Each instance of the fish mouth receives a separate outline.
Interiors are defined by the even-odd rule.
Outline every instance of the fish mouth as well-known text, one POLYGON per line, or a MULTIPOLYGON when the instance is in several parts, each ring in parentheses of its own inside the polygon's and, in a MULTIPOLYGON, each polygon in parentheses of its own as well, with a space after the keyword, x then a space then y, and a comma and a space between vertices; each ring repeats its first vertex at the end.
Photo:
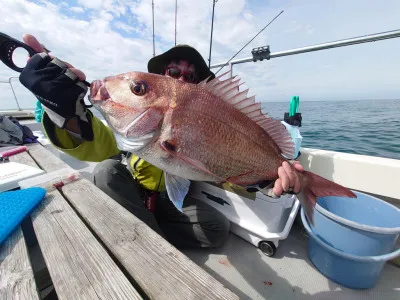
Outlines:
POLYGON ((95 80, 91 83, 90 87, 90 91, 89 100, 93 105, 100 104, 105 101, 107 101, 111 100, 111 98, 105 86, 105 83, 101 80, 95 80))

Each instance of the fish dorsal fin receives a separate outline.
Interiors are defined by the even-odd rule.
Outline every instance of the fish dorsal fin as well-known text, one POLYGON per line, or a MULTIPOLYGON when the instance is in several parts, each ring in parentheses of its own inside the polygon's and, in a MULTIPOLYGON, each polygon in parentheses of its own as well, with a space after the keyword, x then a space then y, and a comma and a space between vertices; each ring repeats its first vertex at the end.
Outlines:
POLYGON ((239 84, 240 78, 236 79, 238 77, 231 77, 223 80, 221 79, 231 71, 229 71, 207 82, 207 79, 200 83, 204 87, 209 91, 224 101, 230 104, 235 108, 244 114, 259 125, 262 129, 268 133, 270 137, 274 140, 284 156, 289 157, 293 157, 294 149, 294 145, 290 135, 285 126, 278 120, 272 119, 262 112, 261 106, 261 102, 255 102, 255 96, 247 97, 248 89, 240 92, 239 87, 242 83, 239 84))

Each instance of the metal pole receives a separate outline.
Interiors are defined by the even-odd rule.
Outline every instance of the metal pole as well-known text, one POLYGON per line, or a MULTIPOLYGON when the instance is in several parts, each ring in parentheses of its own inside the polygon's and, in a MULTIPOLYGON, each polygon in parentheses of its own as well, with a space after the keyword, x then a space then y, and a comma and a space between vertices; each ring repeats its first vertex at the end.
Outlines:
POLYGON ((209 67, 210 69, 211 61, 211 55, 212 45, 213 29, 214 17, 215 5, 218 0, 213 0, 212 18, 211 29, 210 45, 209 54, 209 67))
MULTIPOLYGON (((375 34, 359 37, 352 38, 326 43, 310 46, 304 47, 283 51, 272 53, 270 54, 270 58, 273 58, 298 54, 316 51, 333 48, 347 46, 351 45, 364 43, 400 37, 400 29, 391 31, 375 34)), ((238 64, 253 61, 253 57, 250 57, 231 61, 230 64, 238 64)), ((219 63, 210 67, 215 68, 224 66, 227 63, 219 63)))
POLYGON ((15 92, 12 85, 11 80, 14 78, 19 78, 17 77, 10 77, 9 79, 9 83, 11 87, 14 97, 18 107, 19 112, 20 111, 22 110, 17 99, 15 92))
POLYGON ((153 27, 152 25, 153 29, 153 58, 155 55, 155 44, 154 29, 154 0, 152 0, 152 23, 153 27))
POLYGON ((177 0, 175 2, 175 45, 176 47, 177 33, 177 0))

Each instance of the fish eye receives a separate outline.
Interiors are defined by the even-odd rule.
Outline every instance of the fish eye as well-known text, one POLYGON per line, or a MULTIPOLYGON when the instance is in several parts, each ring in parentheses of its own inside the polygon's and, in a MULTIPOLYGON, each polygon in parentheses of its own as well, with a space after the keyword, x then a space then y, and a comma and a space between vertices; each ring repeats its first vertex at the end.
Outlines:
POLYGON ((147 84, 145 82, 141 81, 135 81, 130 84, 130 88, 132 93, 138 96, 140 96, 144 95, 147 91, 147 84))

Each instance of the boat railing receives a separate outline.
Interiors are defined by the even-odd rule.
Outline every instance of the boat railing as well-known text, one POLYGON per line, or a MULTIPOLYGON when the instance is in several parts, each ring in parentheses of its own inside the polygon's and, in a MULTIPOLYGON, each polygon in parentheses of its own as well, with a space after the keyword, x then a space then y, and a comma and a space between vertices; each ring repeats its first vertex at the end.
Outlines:
POLYGON ((16 104, 18 108, 18 111, 22 111, 21 107, 18 101, 18 99, 16 95, 15 91, 12 84, 12 79, 18 79, 18 77, 15 77, 13 76, 8 78, 8 81, 0 81, 0 83, 5 84, 9 84, 11 88, 14 98, 16 104))

